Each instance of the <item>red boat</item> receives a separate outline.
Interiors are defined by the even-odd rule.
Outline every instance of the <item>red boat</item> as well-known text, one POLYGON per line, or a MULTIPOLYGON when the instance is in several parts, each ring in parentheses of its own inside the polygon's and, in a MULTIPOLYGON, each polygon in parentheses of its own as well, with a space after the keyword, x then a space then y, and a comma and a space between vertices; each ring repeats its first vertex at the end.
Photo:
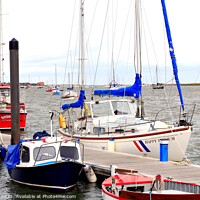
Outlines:
POLYGON ((195 184, 164 179, 159 175, 157 175, 153 178, 148 177, 140 175, 135 171, 131 170, 115 169, 119 173, 107 179, 102 183, 103 197, 104 200, 125 200, 129 199, 140 200, 146 200, 148 199, 155 200, 200 200, 200 185, 195 184))
MULTIPOLYGON (((0 84, 0 130, 11 130, 11 107, 10 90, 10 85, 8 84, 0 84)), ((25 105, 24 103, 20 103, 20 130, 24 130, 25 128, 26 123, 26 119, 27 113, 25 109, 25 105)))

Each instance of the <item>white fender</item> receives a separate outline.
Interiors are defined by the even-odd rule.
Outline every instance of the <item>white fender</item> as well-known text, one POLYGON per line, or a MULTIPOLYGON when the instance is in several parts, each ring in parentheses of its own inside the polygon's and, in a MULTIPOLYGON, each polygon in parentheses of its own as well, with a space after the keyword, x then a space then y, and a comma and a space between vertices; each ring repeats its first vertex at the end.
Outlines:
POLYGON ((83 168, 87 179, 90 183, 93 183, 97 181, 97 178, 91 166, 89 165, 87 165, 83 168))

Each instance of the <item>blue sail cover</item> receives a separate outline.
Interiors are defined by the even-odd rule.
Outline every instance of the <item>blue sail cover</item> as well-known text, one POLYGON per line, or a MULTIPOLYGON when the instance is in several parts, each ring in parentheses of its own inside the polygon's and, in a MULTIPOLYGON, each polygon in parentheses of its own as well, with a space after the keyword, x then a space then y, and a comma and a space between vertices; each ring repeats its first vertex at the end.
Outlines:
POLYGON ((112 96, 110 95, 117 96, 132 96, 136 98, 139 98, 141 94, 142 83, 141 80, 141 76, 137 73, 136 75, 135 82, 132 86, 124 88, 117 89, 103 90, 96 90, 94 91, 94 95, 98 95, 103 96, 107 95, 112 96))
POLYGON ((85 91, 84 90, 80 90, 80 95, 78 101, 70 104, 66 104, 62 105, 62 109, 64 110, 68 110, 70 108, 76 108, 81 107, 81 110, 83 108, 83 104, 85 99, 85 91))
POLYGON ((174 51, 172 40, 171 33, 168 20, 166 8, 165 4, 165 0, 161 0, 163 11, 164 18, 165 22, 165 24, 168 40, 170 54, 172 62, 173 68, 173 72, 175 77, 176 83, 180 97, 180 99, 183 111, 184 111, 184 107, 183 98, 182 94, 179 80, 178 75, 178 70, 175 56, 174 51))
MULTIPOLYGON (((8 145, 8 149, 4 160, 4 164, 8 170, 12 170, 15 168, 15 164, 16 165, 20 162, 19 153, 21 143, 27 141, 27 140, 21 140, 17 145, 8 145)), ((29 142, 30 141, 34 141, 39 139, 28 139, 29 142)))

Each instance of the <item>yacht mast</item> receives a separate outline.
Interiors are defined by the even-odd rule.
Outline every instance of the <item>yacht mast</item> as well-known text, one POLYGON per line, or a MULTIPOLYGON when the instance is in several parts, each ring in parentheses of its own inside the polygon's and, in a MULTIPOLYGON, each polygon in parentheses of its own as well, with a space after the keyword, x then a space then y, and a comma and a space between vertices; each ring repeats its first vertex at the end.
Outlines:
POLYGON ((138 0, 136 0, 135 3, 136 20, 136 46, 137 50, 136 48, 137 64, 137 73, 141 75, 141 45, 140 30, 140 9, 139 5, 140 1, 138 0))
POLYGON ((0 60, 1 58, 0 63, 0 84, 2 81, 2 58, 3 60, 2 51, 2 1, 0 0, 0 60))
POLYGON ((81 8, 80 17, 81 28, 80 31, 81 31, 80 34, 81 55, 81 89, 83 89, 84 85, 84 4, 83 0, 80 0, 81 5, 80 10, 81 8))
MULTIPOLYGON (((136 73, 139 77, 140 80, 141 78, 141 68, 142 70, 141 63, 141 42, 140 25, 140 0, 136 0, 135 3, 135 7, 136 23, 136 51, 137 65, 137 69, 136 73)), ((144 111, 144 103, 142 99, 142 95, 140 93, 140 98, 137 98, 137 108, 136 117, 143 119, 145 114, 144 111)))

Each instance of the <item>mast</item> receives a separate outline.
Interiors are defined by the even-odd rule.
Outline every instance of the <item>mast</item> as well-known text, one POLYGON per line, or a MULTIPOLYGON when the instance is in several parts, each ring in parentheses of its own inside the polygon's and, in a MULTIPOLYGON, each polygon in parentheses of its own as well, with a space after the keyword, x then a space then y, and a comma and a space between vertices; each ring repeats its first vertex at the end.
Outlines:
POLYGON ((140 76, 141 74, 141 46, 140 31, 140 12, 139 8, 140 10, 139 3, 140 3, 139 0, 136 0, 135 4, 136 20, 136 52, 137 56, 136 54, 137 58, 137 72, 140 76))
POLYGON ((81 52, 81 89, 83 89, 84 85, 84 4, 83 0, 80 0, 81 6, 80 19, 81 25, 80 32, 81 52))
MULTIPOLYGON (((136 77, 141 80, 141 45, 140 28, 140 0, 136 0, 135 3, 136 22, 136 50, 137 66, 136 77)), ((140 97, 142 98, 137 98, 137 108, 136 117, 143 119, 145 114, 144 113, 144 102, 143 102, 141 93, 140 92, 140 97)), ((141 82, 139 83, 142 84, 141 82)), ((141 85, 140 86, 141 89, 141 85)), ((141 90, 139 91, 141 92, 141 90)))
POLYGON ((1 58, 0 63, 0 84, 2 81, 2 58, 3 60, 2 51, 2 1, 0 0, 0 60, 1 58))
POLYGON ((179 94, 182 107, 182 108, 184 112, 184 107, 183 98, 182 94, 179 80, 178 75, 178 71, 174 49, 172 41, 171 33, 169 25, 167 13, 165 4, 165 0, 161 0, 161 2, 163 10, 163 14, 165 22, 165 26, 168 40, 169 48, 169 50, 172 62, 174 75, 175 77, 177 87, 179 94))

